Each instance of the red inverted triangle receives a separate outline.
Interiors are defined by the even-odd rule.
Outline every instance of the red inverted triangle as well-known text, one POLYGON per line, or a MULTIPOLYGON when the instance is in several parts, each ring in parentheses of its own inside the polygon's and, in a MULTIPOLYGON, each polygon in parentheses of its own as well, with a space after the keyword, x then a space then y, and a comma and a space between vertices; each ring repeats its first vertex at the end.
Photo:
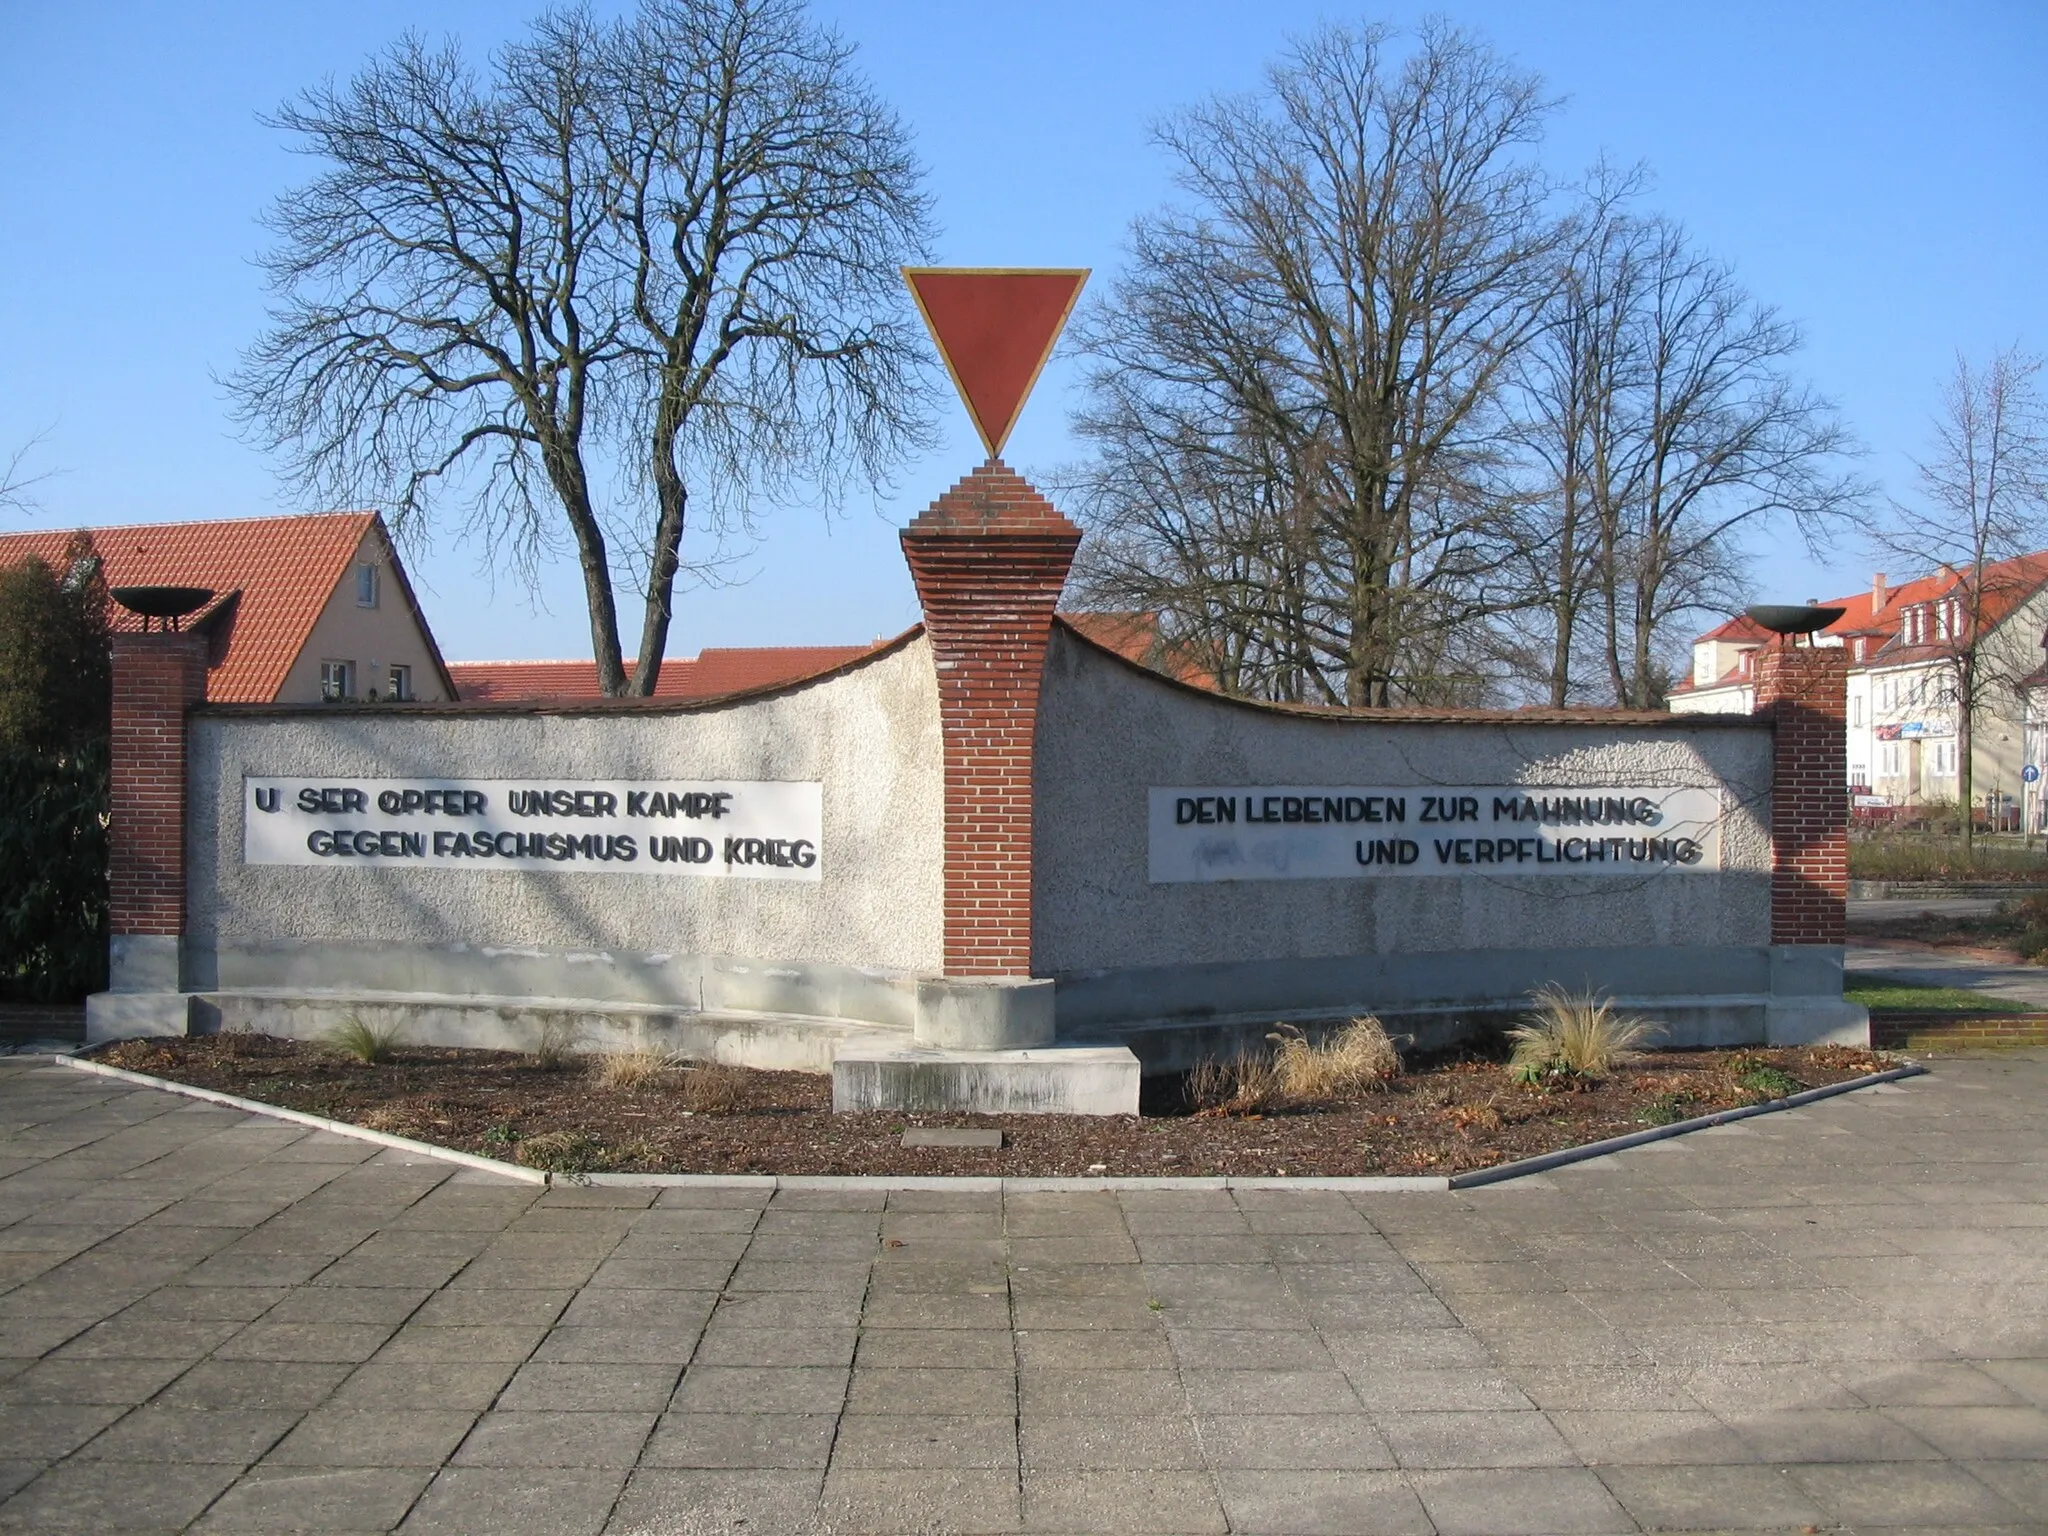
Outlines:
POLYGON ((984 269, 904 268, 904 276, 982 440, 991 455, 999 455, 1088 277, 1087 269, 984 269))

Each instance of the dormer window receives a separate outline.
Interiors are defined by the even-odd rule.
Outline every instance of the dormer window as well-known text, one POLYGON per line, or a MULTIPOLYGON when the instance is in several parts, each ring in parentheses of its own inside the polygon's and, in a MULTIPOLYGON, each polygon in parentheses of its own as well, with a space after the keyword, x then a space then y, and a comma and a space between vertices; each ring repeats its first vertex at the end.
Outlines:
POLYGON ((1951 619, 1952 605, 1945 600, 1936 608, 1936 639, 1944 641, 1951 639, 1951 619))

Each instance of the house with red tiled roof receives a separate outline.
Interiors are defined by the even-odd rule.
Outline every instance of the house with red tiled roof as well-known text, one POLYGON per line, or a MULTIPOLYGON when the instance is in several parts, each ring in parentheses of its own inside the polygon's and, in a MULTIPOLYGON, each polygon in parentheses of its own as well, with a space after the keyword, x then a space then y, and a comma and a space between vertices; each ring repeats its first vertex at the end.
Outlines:
MULTIPOLYGON (((1959 784, 1956 662, 1961 650, 1974 651, 1982 684, 1972 732, 1972 798, 2000 819, 2026 805, 2025 826, 2037 830, 2042 822, 2039 786, 2023 783, 2022 768, 2029 762, 2023 677, 2039 668, 2048 617, 2048 551, 1986 564, 1975 590, 1968 573, 1949 568, 1894 586, 1878 573, 1867 590, 1823 602, 1844 612, 1813 637, 1815 644, 1849 649, 1847 756, 1850 783, 1897 807, 1955 800, 1959 784)), ((1748 712, 1754 705, 1755 655, 1775 638, 1745 616, 1737 616, 1700 635, 1693 644, 1693 674, 1672 689, 1668 707, 1680 713, 1748 712)))
MULTIPOLYGON (((213 596, 182 625, 209 636, 208 700, 233 703, 316 702, 326 699, 447 701, 458 696, 381 517, 373 511, 99 527, 0 534, 0 567, 34 557, 61 566, 79 532, 89 538, 110 587, 181 586, 204 588, 213 596)), ((116 629, 140 627, 141 620, 117 607, 112 614, 116 629)))

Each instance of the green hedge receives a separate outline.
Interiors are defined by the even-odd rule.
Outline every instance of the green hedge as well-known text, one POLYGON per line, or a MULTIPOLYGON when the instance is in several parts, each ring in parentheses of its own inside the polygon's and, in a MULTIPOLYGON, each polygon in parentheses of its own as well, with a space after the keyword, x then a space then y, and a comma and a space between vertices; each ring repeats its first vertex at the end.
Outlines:
POLYGON ((105 987, 107 970, 108 882, 108 752, 103 738, 64 755, 0 751, 0 996, 16 1001, 73 1002, 105 987))

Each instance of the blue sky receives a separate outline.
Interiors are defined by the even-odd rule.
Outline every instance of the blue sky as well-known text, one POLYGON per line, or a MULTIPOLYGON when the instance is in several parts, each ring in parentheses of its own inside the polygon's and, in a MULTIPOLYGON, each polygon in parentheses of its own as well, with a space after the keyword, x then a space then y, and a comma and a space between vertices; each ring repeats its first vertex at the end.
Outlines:
MULTIPOLYGON (((1977 357, 2012 341, 2047 351, 2048 7, 2037 0, 1683 5, 1456 1, 1431 8, 1485 34, 1566 98, 1544 153, 1563 172, 1604 154, 1654 171, 1652 205, 1682 220, 1752 288, 1806 326, 1802 372, 1841 404, 1887 490, 1905 496, 1938 386, 1959 348, 1977 357)), ((344 76, 408 25, 486 49, 529 13, 502 0, 352 0, 348 5, 215 0, 129 5, 0 0, 0 451, 45 428, 41 526, 294 511, 261 455, 237 440, 216 383, 262 324, 259 212, 306 169, 256 117, 324 74, 344 76)), ((1169 194, 1146 126, 1164 112, 1210 93, 1249 88, 1287 39, 1324 19, 1414 21, 1420 7, 1351 10, 1290 0, 1037 0, 1027 7, 937 3, 933 0, 819 0, 918 136, 942 228, 940 258, 952 264, 1093 266, 1098 285, 1114 273, 1128 221, 1169 194)), ((770 514, 740 584, 685 597, 670 643, 676 654, 705 646, 848 641, 898 631, 917 616, 894 530, 981 456, 963 417, 949 412, 943 449, 906 467, 896 493, 824 516, 814 508, 770 514)), ((588 629, 569 563, 550 571, 536 610, 514 586, 479 579, 475 553, 443 540, 411 562, 444 650, 453 658, 588 655, 588 629)), ((1756 597, 1796 600, 1856 588, 1869 578, 1869 555, 1850 537, 1816 565, 1794 548, 1757 551, 1756 597)), ((1075 375, 1056 358, 1005 454, 1028 474, 1072 455, 1064 424, 1075 375)))

